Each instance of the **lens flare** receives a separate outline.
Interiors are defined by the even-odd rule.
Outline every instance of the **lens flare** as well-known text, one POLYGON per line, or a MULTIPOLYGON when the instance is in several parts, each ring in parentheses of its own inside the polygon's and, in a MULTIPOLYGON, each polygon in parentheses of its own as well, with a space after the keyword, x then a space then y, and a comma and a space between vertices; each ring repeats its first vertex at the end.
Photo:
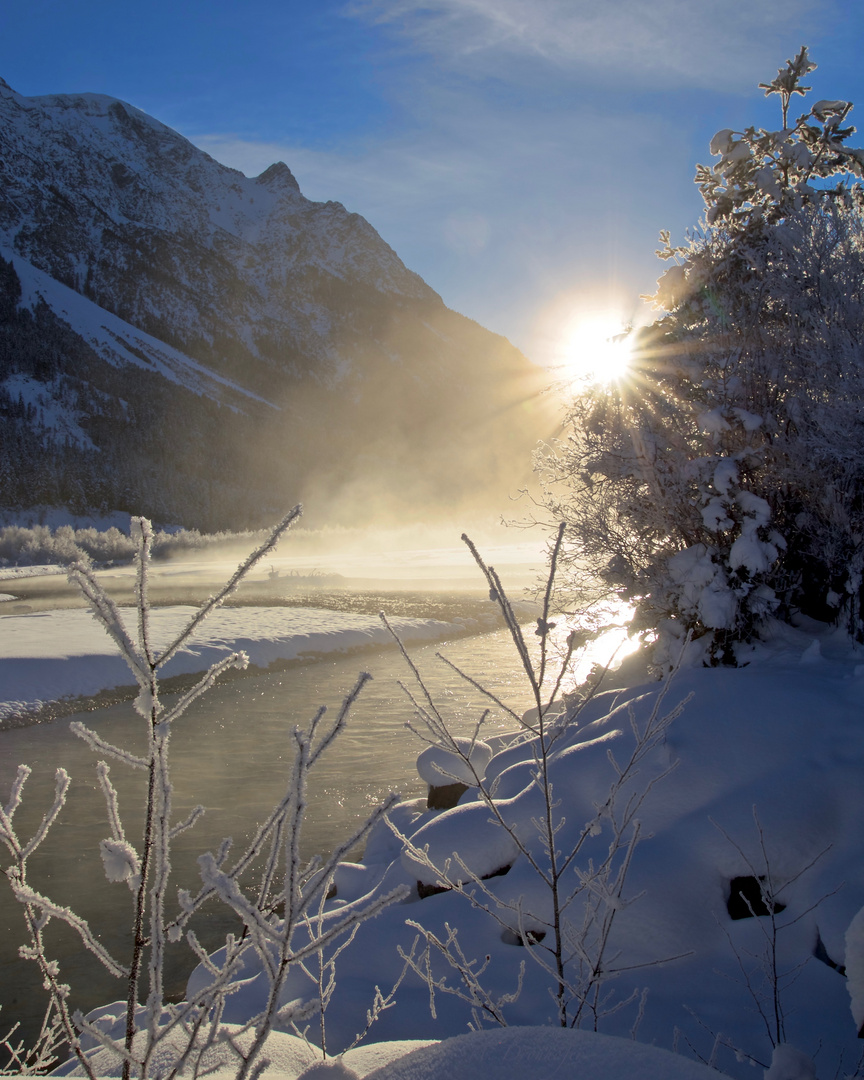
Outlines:
POLYGON ((599 318, 580 321, 572 330, 562 350, 562 373, 567 380, 574 383, 610 383, 625 377, 630 365, 632 348, 628 332, 622 329, 621 321, 599 318))

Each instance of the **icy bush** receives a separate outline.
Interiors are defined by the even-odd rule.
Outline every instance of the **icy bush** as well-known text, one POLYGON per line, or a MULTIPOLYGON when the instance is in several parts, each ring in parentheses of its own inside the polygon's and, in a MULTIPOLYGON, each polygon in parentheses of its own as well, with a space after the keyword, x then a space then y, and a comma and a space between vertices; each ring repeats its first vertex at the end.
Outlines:
MULTIPOLYGON (((598 686, 587 687, 564 706, 558 698, 577 646, 577 634, 568 635, 562 654, 552 644, 551 601, 564 533, 560 525, 550 553, 550 568, 535 632, 537 656, 532 654, 497 571, 487 565, 468 536, 462 536, 485 577, 491 598, 499 607, 523 667, 534 707, 522 716, 510 712, 519 726, 511 741, 519 756, 508 769, 506 750, 494 758, 491 747, 479 737, 485 716, 480 718, 471 737, 457 736, 404 647, 402 652, 417 681, 417 690, 405 689, 416 711, 410 729, 429 745, 418 757, 418 771, 429 783, 462 782, 474 797, 417 827, 410 836, 401 832, 401 866, 422 897, 443 891, 455 891, 496 924, 506 940, 522 946, 547 979, 556 1023, 565 1028, 596 1024, 623 1005, 609 988, 620 972, 607 951, 614 923, 632 901, 623 895, 629 867, 642 838, 639 811, 655 784, 675 767, 656 753, 686 702, 664 710, 665 688, 646 717, 638 719, 632 709, 621 727, 598 737, 589 729, 577 731, 577 717, 598 686), (568 788, 573 755, 578 753, 584 777, 580 796, 568 788)), ((469 957, 458 927, 447 925, 443 937, 425 926, 422 919, 407 920, 426 943, 418 960, 406 955, 406 962, 428 985, 433 1016, 436 996, 453 996, 469 1004, 474 1027, 490 1022, 505 1025, 508 1008, 519 998, 525 964, 513 991, 491 993, 483 978, 487 964, 469 957), (453 970, 453 982, 435 966, 443 961, 453 970)), ((493 690, 453 667, 497 706, 503 705, 493 690)))
MULTIPOLYGON (((137 547, 131 536, 115 527, 100 529, 94 527, 78 528, 63 524, 55 528, 39 524, 26 527, 15 525, 0 527, 0 566, 60 565, 70 565, 85 555, 97 564, 128 562, 136 556, 137 547)), ((160 529, 152 532, 151 556, 156 559, 168 559, 186 552, 226 548, 232 555, 240 544, 247 548, 253 543, 260 544, 266 540, 267 531, 255 532, 202 534, 194 529, 160 529)))
MULTIPOLYGON (((30 886, 27 865, 64 808, 70 780, 64 770, 57 770, 54 801, 30 839, 19 836, 15 820, 30 769, 21 765, 7 801, 0 805, 0 838, 13 860, 6 873, 14 895, 23 907, 28 942, 20 954, 38 964, 48 996, 46 1024, 32 1053, 5 1044, 19 1071, 48 1068, 60 1037, 65 1040, 84 1074, 95 1080, 92 1052, 102 1047, 125 1079, 162 1073, 166 1048, 172 1067, 198 1075, 208 1051, 218 1046, 228 1050, 239 1080, 257 1076, 266 1063, 261 1053, 273 1027, 289 1028, 324 1013, 333 985, 333 965, 320 957, 325 946, 339 952, 350 941, 359 925, 405 894, 403 888, 363 898, 326 920, 320 914, 339 862, 381 819, 396 797, 385 802, 322 864, 300 859, 300 835, 306 808, 308 773, 344 727, 351 707, 370 676, 362 673, 332 723, 325 723, 323 706, 305 729, 293 729, 294 760, 284 795, 258 829, 247 851, 231 858, 231 840, 198 858, 202 886, 195 895, 181 889, 176 912, 169 911, 173 838, 192 827, 204 811, 200 806, 179 822, 172 811, 170 733, 191 704, 231 667, 245 667, 249 658, 237 651, 222 658, 170 706, 160 701, 160 671, 301 514, 296 506, 235 572, 224 588, 200 607, 169 645, 160 651, 154 648, 148 596, 148 571, 153 539, 150 522, 133 518, 131 539, 136 551, 137 632, 130 635, 118 609, 81 555, 68 576, 79 585, 95 616, 124 657, 140 689, 134 706, 148 735, 143 753, 112 745, 78 721, 72 729, 103 757, 97 766, 111 835, 100 842, 100 851, 107 882, 126 883, 134 896, 128 956, 112 957, 82 917, 30 886), (96 1020, 74 1011, 74 989, 62 982, 59 963, 48 955, 42 931, 51 918, 65 922, 125 988, 125 1000, 96 1020), (228 906, 242 920, 243 935, 228 934, 221 958, 206 957, 189 920, 213 898, 228 906), (166 955, 184 939, 208 972, 195 993, 179 1004, 167 1003, 164 985, 166 955), (142 831, 133 844, 126 835, 106 758, 141 773, 145 813, 142 831), (252 953, 266 974, 263 998, 236 1032, 221 1023, 226 999, 238 990, 240 973, 252 953), (284 999, 287 974, 298 965, 305 970, 318 964, 319 980, 303 998, 284 999)), ((371 1005, 367 1027, 388 1000, 379 994, 371 1005)), ((75 534, 60 529, 60 542, 72 544, 75 534)))
POLYGON ((864 153, 844 145, 854 128, 844 126, 851 104, 820 101, 794 123, 787 117, 791 98, 806 93, 801 81, 813 67, 805 49, 763 89, 781 99, 782 127, 776 130, 721 131, 712 142, 714 169, 700 166, 696 178, 706 202, 706 220, 685 246, 674 247, 665 233, 660 256, 673 264, 660 280, 654 302, 668 314, 636 334, 630 375, 614 384, 590 387, 568 406, 565 436, 540 454, 538 466, 546 481, 545 507, 557 519, 570 523, 564 554, 577 586, 627 597, 637 605, 637 624, 675 642, 692 629, 711 662, 735 662, 735 643, 754 637, 769 615, 789 619, 799 610, 823 620, 835 619, 864 641, 862 574, 864 557, 864 379, 860 343, 864 335, 864 196, 859 186, 844 184, 847 174, 861 175, 864 153))

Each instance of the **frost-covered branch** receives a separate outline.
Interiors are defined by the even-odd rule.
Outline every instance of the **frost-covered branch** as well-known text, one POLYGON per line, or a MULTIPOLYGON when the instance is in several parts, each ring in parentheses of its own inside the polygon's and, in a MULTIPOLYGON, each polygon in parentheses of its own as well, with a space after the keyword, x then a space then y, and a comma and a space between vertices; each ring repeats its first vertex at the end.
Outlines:
POLYGON ((14 895, 22 903, 29 944, 20 946, 19 951, 23 959, 32 959, 38 967, 49 998, 40 1034, 31 1050, 9 1044, 10 1033, 4 1044, 15 1061, 25 1053, 28 1067, 34 1067, 34 1063, 49 1064, 58 1036, 66 1040, 72 1053, 77 1057, 90 1080, 96 1080, 83 1052, 78 1034, 68 1007, 69 986, 60 981, 59 965, 47 956, 43 938, 43 931, 52 914, 27 884, 27 860, 44 837, 65 802, 69 781, 66 771, 59 768, 55 775, 55 799, 30 842, 22 842, 15 831, 13 820, 21 801, 24 785, 31 772, 28 766, 20 765, 8 801, 0 810, 0 837, 14 861, 5 871, 14 895))
MULTIPOLYGON (((499 605, 528 679, 536 709, 522 717, 513 744, 520 740, 533 765, 519 799, 532 809, 529 815, 498 796, 498 780, 485 778, 486 758, 480 764, 475 754, 480 723, 469 738, 457 738, 407 651, 401 648, 421 689, 414 702, 416 725, 408 725, 440 752, 424 751, 425 769, 468 786, 475 801, 464 810, 484 810, 483 841, 453 836, 449 848, 444 817, 408 837, 391 824, 403 848, 403 861, 415 867, 423 885, 457 894, 496 922, 503 933, 517 936, 532 961, 547 975, 560 1026, 577 1026, 589 1015, 593 1024, 626 1004, 612 999, 606 985, 625 970, 610 951, 615 920, 639 897, 627 897, 624 890, 634 854, 643 837, 638 810, 675 764, 657 768, 656 752, 688 700, 666 709, 666 699, 676 667, 655 695, 645 720, 637 720, 633 702, 628 707, 629 725, 616 726, 617 709, 608 715, 602 735, 576 734, 577 718, 592 696, 569 709, 554 704, 579 636, 570 632, 559 670, 550 674, 547 641, 552 624, 552 588, 566 530, 557 528, 537 632, 540 656, 535 665, 499 577, 465 538, 490 586, 490 597, 499 605), (568 821, 567 798, 555 788, 561 753, 578 745, 583 750, 606 751, 609 785, 605 798, 595 804, 593 816, 583 824, 568 821), (509 897, 501 875, 518 862, 529 869, 540 889, 509 897), (613 747, 626 743, 627 754, 613 753, 613 747), (553 688, 550 698, 543 695, 547 683, 553 688), (491 858, 508 864, 500 868, 491 858), (498 856, 485 855, 487 847, 498 856)), ((455 928, 444 939, 426 930, 427 949, 411 968, 427 982, 433 1007, 435 992, 456 992, 434 969, 431 956, 439 953, 463 981, 457 995, 471 1001, 477 1022, 485 1016, 503 1023, 504 998, 494 1006, 481 993, 480 975, 486 968, 467 959, 455 928)), ((494 701, 498 697, 469 675, 468 679, 494 701)))
MULTIPOLYGON (((180 915, 169 920, 166 913, 174 837, 193 826, 204 810, 197 806, 183 821, 173 822, 169 739, 174 722, 231 667, 245 667, 249 660, 243 653, 232 653, 215 664, 167 709, 160 703, 159 669, 183 646, 211 612, 226 599, 259 560, 269 553, 301 512, 298 505, 239 567, 221 591, 207 601, 160 656, 154 651, 148 591, 152 529, 146 519, 135 520, 137 645, 129 636, 119 610, 84 559, 69 574, 124 657, 140 689, 134 706, 146 726, 147 750, 140 754, 110 743, 79 722, 72 729, 99 754, 147 774, 144 825, 134 847, 123 822, 118 797, 105 760, 96 767, 105 802, 109 836, 99 845, 108 881, 125 881, 133 893, 132 940, 128 965, 113 959, 96 938, 84 919, 35 890, 26 882, 26 864, 57 819, 70 783, 64 771, 57 771, 55 799, 29 842, 20 841, 12 825, 30 769, 21 765, 0 816, 0 837, 16 861, 7 873, 14 894, 23 906, 31 942, 22 953, 38 962, 49 994, 49 1007, 90 1080, 94 1075, 79 1040, 82 1031, 116 1055, 125 1080, 134 1074, 146 1080, 158 1049, 170 1035, 177 1047, 174 1073, 190 1066, 198 1073, 206 1048, 227 1043, 235 1054, 240 1080, 256 1079, 268 1063, 263 1049, 273 1024, 303 1023, 320 1004, 316 1002, 281 1003, 281 993, 289 971, 320 956, 332 979, 335 963, 362 923, 405 895, 403 886, 330 911, 324 908, 327 888, 338 863, 386 814, 397 797, 393 795, 330 855, 316 875, 317 863, 304 864, 299 852, 309 772, 344 730, 349 713, 370 676, 363 672, 343 700, 332 723, 325 725, 323 706, 305 729, 294 730, 295 761, 286 790, 242 855, 229 866, 230 839, 199 860, 202 885, 196 896, 180 891, 180 915), (112 973, 126 979, 125 1031, 119 1039, 67 1008, 69 988, 58 982, 58 967, 45 953, 41 930, 51 918, 63 919, 112 973), (227 936, 222 960, 210 959, 191 929, 185 939, 210 978, 186 1003, 167 1005, 163 986, 167 943, 180 940, 190 918, 210 897, 217 897, 244 920, 244 937, 227 936), (271 985, 266 1005, 238 1032, 226 1029, 221 1020, 227 999, 240 988, 249 951, 254 949, 271 985), (248 891, 242 878, 264 857, 257 885, 248 891), (240 1034, 252 1035, 241 1047, 240 1034), (140 1004, 145 977, 145 1005, 140 1004)), ((377 991, 368 1020, 369 1025, 393 1000, 377 991)))
POLYGON ((225 601, 260 560, 274 550, 285 533, 302 514, 302 506, 298 503, 271 531, 268 538, 239 565, 224 587, 201 607, 186 626, 170 645, 163 651, 156 662, 157 668, 164 666, 171 658, 190 638, 211 613, 225 601))
POLYGON ((134 754, 122 748, 109 743, 79 721, 72 721, 69 726, 70 730, 89 744, 95 751, 106 754, 134 768, 145 769, 149 766, 147 759, 134 754))
POLYGON ((485 1021, 507 1026, 504 1010, 506 1006, 514 1003, 521 994, 525 967, 524 961, 520 963, 515 990, 493 996, 484 986, 482 978, 492 959, 488 955, 481 964, 465 955, 458 937, 458 931, 445 922, 446 937, 441 938, 417 922, 409 919, 406 924, 416 930, 426 943, 426 948, 419 955, 415 955, 416 937, 409 954, 399 947, 399 953, 405 963, 428 986, 430 997, 430 1014, 436 1019, 435 992, 456 997, 470 1005, 474 1029, 481 1030, 485 1021), (435 975, 431 961, 433 948, 458 975, 462 986, 453 986, 443 977, 435 975))

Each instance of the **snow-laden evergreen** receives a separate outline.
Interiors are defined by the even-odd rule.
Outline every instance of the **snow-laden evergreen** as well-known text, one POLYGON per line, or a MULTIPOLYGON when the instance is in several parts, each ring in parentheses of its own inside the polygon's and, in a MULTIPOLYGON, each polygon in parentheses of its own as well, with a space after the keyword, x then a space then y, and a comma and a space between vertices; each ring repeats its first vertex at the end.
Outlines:
POLYGON ((660 631, 659 663, 669 665, 687 630, 695 631, 712 662, 734 662, 734 643, 750 639, 768 617, 800 610, 823 620, 837 619, 862 640, 864 385, 861 344, 864 333, 864 214, 861 187, 847 181, 862 174, 864 152, 847 146, 849 102, 817 101, 794 123, 788 113, 813 66, 805 49, 763 89, 780 100, 782 128, 720 132, 710 148, 719 161, 710 169, 700 166, 696 178, 706 202, 706 219, 685 245, 675 246, 664 232, 660 256, 673 264, 659 280, 654 302, 668 314, 634 334, 631 370, 625 379, 578 394, 569 409, 564 436, 540 455, 539 466, 547 482, 545 503, 554 520, 568 520, 567 555, 580 586, 630 598, 638 605, 637 624, 660 631))

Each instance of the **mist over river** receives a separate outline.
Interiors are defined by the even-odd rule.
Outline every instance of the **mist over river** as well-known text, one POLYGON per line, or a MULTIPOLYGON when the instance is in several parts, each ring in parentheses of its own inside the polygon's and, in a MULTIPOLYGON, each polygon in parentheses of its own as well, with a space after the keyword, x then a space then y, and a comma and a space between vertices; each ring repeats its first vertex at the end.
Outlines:
MULTIPOLYGON (((426 797, 414 764, 423 744, 406 727, 415 711, 398 682, 418 688, 404 659, 394 645, 293 661, 218 683, 174 724, 170 746, 174 822, 183 820, 198 803, 207 808, 204 817, 174 840, 170 897, 199 883, 196 858, 232 836, 237 855, 283 793, 290 777, 294 725, 306 726, 322 704, 333 718, 362 670, 372 673, 351 713, 346 730, 315 766, 301 845, 303 856, 326 855, 345 839, 392 790, 406 799, 426 797)), ((430 619, 453 628, 442 640, 408 647, 433 697, 455 734, 469 734, 486 708, 492 705, 480 737, 514 730, 515 721, 434 656, 440 651, 519 714, 533 704, 518 654, 476 567, 456 548, 377 553, 355 561, 344 575, 344 561, 317 557, 277 558, 258 570, 230 601, 231 607, 268 607, 323 608, 374 617, 381 609, 394 618, 430 619)), ((132 687, 111 692, 104 701, 61 702, 0 731, 0 797, 5 803, 19 763, 32 768, 15 821, 19 836, 29 839, 52 801, 55 769, 63 766, 73 779, 65 808, 28 866, 30 885, 85 918, 107 949, 121 960, 128 956, 133 898, 125 884, 106 881, 98 844, 111 834, 95 769, 98 755, 69 731, 70 720, 80 720, 109 742, 140 754, 145 746, 146 724, 132 707, 132 687)), ((36 965, 17 956, 25 932, 22 913, 7 887, 0 889, 0 1036, 19 1020, 24 1041, 35 1034, 45 1008, 36 965)), ((61 979, 72 985, 72 1007, 83 1012, 123 997, 126 989, 83 949, 76 933, 53 919, 45 930, 49 955, 59 960, 61 979)), ((186 559, 152 565, 151 596, 155 604, 197 604, 217 589, 235 564, 186 559)), ((82 604, 63 576, 4 579, 0 590, 14 595, 0 606, 0 614, 50 619, 50 611, 82 604)), ((146 774, 113 762, 111 772, 128 838, 140 837, 146 793, 146 774)), ((535 580, 542 562, 535 542, 492 552, 515 601, 535 580)), ((241 927, 232 913, 214 903, 203 911, 195 928, 206 949, 213 950, 241 927)), ((166 977, 170 994, 180 1000, 195 959, 184 942, 170 946, 166 977)), ((111 595, 122 605, 132 602, 134 568, 121 566, 99 572, 111 595)), ((539 641, 532 633, 537 604, 521 598, 516 604, 531 648, 539 641)))
MULTIPOLYGON (((362 670, 373 674, 350 715, 347 730, 320 760, 313 775, 302 846, 304 856, 327 853, 348 835, 391 790, 413 799, 427 792, 413 765, 422 745, 405 727, 414 710, 398 683, 413 678, 396 648, 334 656, 225 682, 194 703, 173 729, 171 745, 174 821, 182 820, 199 802, 208 810, 194 828, 175 839, 173 862, 174 886, 194 888, 198 880, 196 857, 232 836, 237 853, 286 788, 292 759, 291 733, 295 725, 306 725, 322 704, 333 717, 362 670)), ((29 837, 52 800, 55 768, 63 766, 73 778, 67 805, 29 866, 31 885, 86 918, 108 950, 122 958, 127 952, 133 900, 125 885, 107 882, 99 854, 99 841, 109 835, 104 800, 94 772, 98 755, 69 731, 70 720, 80 719, 109 742, 137 751, 144 747, 144 724, 129 700, 111 706, 0 732, 0 793, 5 801, 19 762, 33 768, 15 821, 20 835, 29 837)), ((410 649, 432 693, 459 733, 469 731, 489 702, 433 655, 439 650, 518 711, 530 705, 527 682, 506 630, 467 636, 462 635, 410 649)), ((23 916, 7 887, 0 894, 0 1033, 20 1019, 26 1036, 42 1018, 43 1000, 36 965, 16 955, 23 936, 23 916)), ((45 929, 50 953, 60 961, 61 976, 73 986, 73 1007, 84 1011, 123 996, 124 988, 81 946, 76 934, 54 921, 45 929)), ((114 762, 110 769, 128 836, 139 834, 145 797, 145 775, 114 762)), ((441 619, 460 611, 467 623, 494 625, 494 606, 479 595, 427 595, 428 614, 441 619)), ((420 616, 421 594, 385 595, 359 590, 349 596, 316 589, 309 602, 409 609, 420 616)), ((232 915, 213 903, 197 932, 208 949, 218 947, 227 931, 241 929, 232 915)), ((173 946, 169 970, 170 992, 181 995, 193 960, 186 944, 173 946)), ((513 720, 495 708, 483 727, 489 733, 513 729, 513 720)))

